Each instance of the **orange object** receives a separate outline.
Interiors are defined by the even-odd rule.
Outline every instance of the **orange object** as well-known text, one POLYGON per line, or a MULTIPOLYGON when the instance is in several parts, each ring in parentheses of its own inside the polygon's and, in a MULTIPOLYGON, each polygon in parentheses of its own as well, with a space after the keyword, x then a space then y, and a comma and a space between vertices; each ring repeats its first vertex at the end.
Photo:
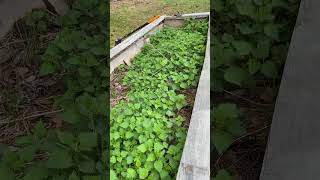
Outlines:
POLYGON ((148 20, 148 22, 149 24, 153 22, 157 19, 161 17, 159 16, 160 15, 156 16, 148 20))

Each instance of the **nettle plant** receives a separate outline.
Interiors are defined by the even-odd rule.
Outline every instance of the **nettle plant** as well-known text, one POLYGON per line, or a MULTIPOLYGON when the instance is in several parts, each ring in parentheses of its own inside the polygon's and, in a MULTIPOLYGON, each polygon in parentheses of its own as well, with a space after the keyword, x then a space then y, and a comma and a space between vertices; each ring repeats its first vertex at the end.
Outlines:
MULTIPOLYGON (((107 136, 106 130, 107 126, 108 102, 108 74, 107 57, 108 51, 106 38, 108 35, 106 25, 106 15, 107 1, 91 0, 75 0, 71 10, 64 16, 58 17, 57 24, 61 30, 54 41, 50 43, 46 51, 42 56, 42 62, 39 75, 44 76, 59 73, 64 74, 65 86, 65 93, 56 100, 57 106, 64 110, 59 117, 64 121, 62 129, 51 129, 47 130, 41 120, 37 123, 33 132, 25 136, 18 138, 14 145, 19 148, 15 149, 4 146, 0 149, 0 178, 8 180, 14 179, 35 180, 59 179, 80 180, 98 180, 106 178, 107 164, 107 142, 102 140, 107 136)), ((45 27, 43 20, 47 15, 37 12, 27 17, 27 25, 34 26, 44 31, 45 27)))
POLYGON ((285 61, 287 52, 299 5, 299 0, 232 0, 228 1, 218 0, 214 0, 214 9, 216 12, 213 19, 214 26, 218 28, 213 28, 213 55, 214 59, 213 63, 214 85, 214 90, 220 90, 231 85, 244 88, 253 87, 257 85, 257 79, 272 79, 279 80, 281 70, 285 61))
POLYGON ((122 85, 129 87, 128 99, 121 101, 111 109, 111 135, 110 139, 111 149, 110 161, 111 165, 111 179, 173 179, 176 175, 180 160, 186 136, 185 119, 177 112, 186 105, 186 96, 182 94, 182 90, 196 88, 198 81, 200 72, 204 58, 205 47, 208 25, 207 21, 190 21, 185 27, 177 29, 167 27, 151 37, 150 43, 145 45, 141 53, 134 58, 133 63, 129 68, 123 80, 122 85))
POLYGON ((232 143, 235 137, 237 137, 245 133, 246 132, 245 128, 241 125, 240 116, 240 112, 235 104, 227 103, 223 104, 220 104, 216 107, 214 108, 213 113, 213 127, 215 131, 213 131, 213 135, 214 139, 213 143, 220 154, 224 152, 232 143))
MULTIPOLYGON (((213 36, 212 38, 213 66, 211 66, 212 77, 213 81, 212 86, 213 91, 217 93, 227 90, 247 89, 251 92, 261 93, 268 88, 274 88, 281 78, 281 72, 286 58, 287 52, 299 7, 300 0, 230 0, 226 1, 222 0, 213 0, 214 15, 212 21, 214 27, 212 31, 213 36), (254 90, 259 87, 263 90, 254 90)), ((213 115, 213 128, 214 136, 213 143, 218 153, 222 152, 232 143, 232 139, 240 135, 246 131, 241 125, 241 118, 235 104, 229 104, 218 104, 214 106, 213 115)), ((221 170, 215 178, 216 180, 233 178, 225 170, 221 170)))

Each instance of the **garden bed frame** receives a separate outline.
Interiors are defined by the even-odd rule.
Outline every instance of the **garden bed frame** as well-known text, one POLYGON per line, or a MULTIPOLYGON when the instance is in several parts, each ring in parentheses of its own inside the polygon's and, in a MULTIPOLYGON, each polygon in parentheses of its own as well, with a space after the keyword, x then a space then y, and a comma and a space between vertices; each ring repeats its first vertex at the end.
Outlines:
MULTIPOLYGON (((210 23, 208 24, 207 43, 205 57, 198 85, 193 108, 190 122, 187 137, 186 139, 180 164, 176 179, 179 180, 209 180, 210 178, 210 23)), ((162 16, 122 41, 122 42, 110 50, 110 75, 120 65, 124 63, 130 65, 131 60, 140 52, 145 43, 149 42, 149 36, 161 30, 165 26, 174 26, 178 27, 182 25, 186 19, 192 18, 193 19, 206 19, 210 22, 210 12, 186 14, 179 16, 162 16)))
POLYGON ((265 154, 264 161, 260 176, 260 180, 271 180, 275 179, 288 180, 309 180, 320 179, 319 163, 320 157, 320 143, 319 139, 320 135, 319 107, 320 93, 320 87, 319 83, 320 79, 319 71, 320 63, 319 59, 320 55, 319 47, 320 38, 319 34, 320 28, 319 20, 320 14, 319 10, 320 4, 320 0, 301 0, 301 2, 295 28, 292 36, 287 58, 283 73, 272 122, 267 149, 265 154))

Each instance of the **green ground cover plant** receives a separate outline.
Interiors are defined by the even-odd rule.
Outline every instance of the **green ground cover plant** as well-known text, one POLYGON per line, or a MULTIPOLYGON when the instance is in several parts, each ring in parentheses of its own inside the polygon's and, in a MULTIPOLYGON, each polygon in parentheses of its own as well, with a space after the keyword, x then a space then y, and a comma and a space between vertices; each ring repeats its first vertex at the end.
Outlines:
MULTIPOLYGON (((300 0, 232 0, 228 1, 220 0, 213 0, 214 17, 212 18, 213 34, 212 48, 213 56, 213 65, 211 71, 213 81, 212 86, 214 96, 212 126, 213 140, 212 145, 212 149, 215 154, 214 160, 219 161, 224 154, 237 138, 246 134, 264 127, 258 126, 252 128, 245 124, 252 122, 253 117, 248 117, 247 114, 251 113, 239 99, 246 100, 246 104, 250 104, 250 108, 257 107, 267 116, 268 110, 273 107, 280 82, 282 71, 287 54, 293 29, 295 24, 300 2, 300 0), (241 92, 241 97, 235 92, 241 92), (269 97, 265 98, 266 93, 269 97)), ((216 162, 212 165, 214 178, 215 180, 236 179, 229 172, 222 168, 218 168, 220 162, 216 162)), ((240 174, 237 170, 231 169, 234 175, 240 174)), ((270 123, 266 121, 259 124, 270 123)), ((262 144, 266 144, 265 140, 262 144)))
POLYGON ((131 66, 127 67, 123 65, 118 70, 126 70, 126 74, 121 82, 122 85, 128 87, 127 99, 122 100, 111 108, 111 135, 110 139, 111 149, 110 159, 111 167, 110 174, 112 179, 175 179, 183 149, 187 131, 185 118, 179 114, 179 110, 187 105, 186 97, 182 92, 187 89, 195 89, 197 86, 201 68, 204 60, 205 48, 208 25, 208 21, 191 21, 181 28, 173 28, 167 27, 151 37, 150 42, 143 47, 142 52, 135 57, 131 66))
MULTIPOLYGON (((107 136, 107 124, 109 104, 108 103, 109 96, 108 91, 109 84, 107 79, 109 71, 107 63, 108 57, 108 45, 107 38, 109 34, 107 31, 107 13, 108 1, 90 0, 75 0, 70 11, 64 16, 57 17, 56 24, 61 28, 55 40, 51 42, 41 59, 41 66, 39 70, 39 76, 45 76, 56 74, 63 74, 64 84, 64 94, 55 99, 55 104, 63 110, 59 117, 63 120, 62 128, 56 129, 47 129, 45 126, 45 119, 40 119, 31 132, 24 136, 17 138, 13 146, 0 145, 0 175, 1 179, 10 180, 18 179, 29 180, 62 180, 66 179, 71 180, 100 180, 106 178, 107 170, 107 142, 104 140, 107 136)), ((27 17, 27 25, 33 28, 41 31, 45 31, 47 27, 47 14, 43 11, 35 11, 27 17)))

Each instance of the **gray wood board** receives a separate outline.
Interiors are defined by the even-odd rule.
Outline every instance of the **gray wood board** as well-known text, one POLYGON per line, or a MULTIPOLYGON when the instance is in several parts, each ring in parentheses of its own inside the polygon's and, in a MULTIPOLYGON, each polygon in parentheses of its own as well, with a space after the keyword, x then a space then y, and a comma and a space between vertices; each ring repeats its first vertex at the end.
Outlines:
POLYGON ((120 53, 139 39, 143 37, 144 35, 150 31, 155 27, 161 23, 164 19, 164 17, 162 16, 156 20, 150 24, 149 24, 137 32, 132 35, 128 38, 126 39, 118 45, 114 47, 110 50, 110 59, 111 59, 120 53))
POLYGON ((206 53, 204 62, 200 77, 191 118, 187 136, 177 176, 177 180, 210 180, 210 29, 209 27, 207 40, 206 53))
POLYGON ((260 178, 260 180, 313 180, 320 179, 320 118, 319 114, 320 110, 320 15, 320 0, 302 0, 296 26, 292 38, 277 100, 269 137, 268 145, 260 178))

